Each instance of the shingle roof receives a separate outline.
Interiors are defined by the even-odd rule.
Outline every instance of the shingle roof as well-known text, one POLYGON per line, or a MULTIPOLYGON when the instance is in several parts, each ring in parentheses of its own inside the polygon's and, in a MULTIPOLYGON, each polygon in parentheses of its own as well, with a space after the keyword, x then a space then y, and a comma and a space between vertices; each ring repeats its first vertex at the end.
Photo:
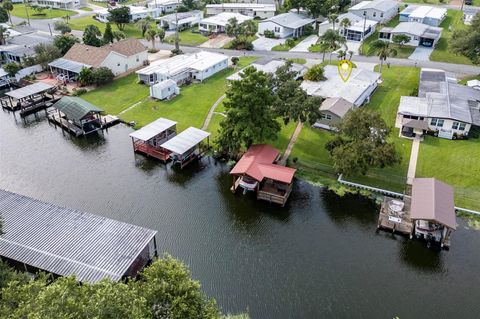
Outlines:
POLYGON ((109 47, 111 51, 113 51, 121 54, 128 57, 137 54, 147 51, 147 47, 142 44, 138 39, 132 38, 128 38, 119 41, 112 44, 105 45, 104 47, 109 47))
POLYGON ((103 110, 88 102, 78 97, 64 96, 57 102, 52 106, 65 114, 68 118, 77 122, 84 118, 89 112, 99 113, 103 112, 103 110))
POLYGON ((350 102, 340 97, 336 97, 338 98, 328 98, 324 100, 320 108, 320 111, 329 111, 338 116, 342 119, 348 111, 353 108, 353 104, 350 102))

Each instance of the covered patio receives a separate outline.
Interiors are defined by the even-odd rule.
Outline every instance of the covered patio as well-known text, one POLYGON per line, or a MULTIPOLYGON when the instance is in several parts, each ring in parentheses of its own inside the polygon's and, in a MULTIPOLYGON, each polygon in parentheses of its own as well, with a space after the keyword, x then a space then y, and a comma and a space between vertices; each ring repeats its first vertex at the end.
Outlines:
POLYGON ((170 156, 170 152, 160 146, 164 143, 176 136, 176 126, 177 122, 164 118, 160 118, 155 121, 130 134, 132 140, 134 152, 138 152, 158 159, 165 162, 169 160, 170 156))
POLYGON ((208 148, 209 141, 208 140, 210 133, 193 127, 190 127, 166 142, 160 145, 163 149, 170 151, 170 157, 174 164, 178 164, 182 169, 192 161, 201 157, 208 148), (202 142, 207 138, 207 147, 203 147, 202 142))
POLYGON ((405 118, 405 116, 402 120, 402 128, 400 133, 401 137, 414 138, 417 136, 421 138, 428 129, 428 124, 426 121, 417 119, 413 119, 405 118))
POLYGON ((51 73, 55 76, 58 81, 64 83, 77 80, 80 73, 83 68, 88 68, 89 70, 92 66, 63 58, 59 58, 48 64, 50 68, 51 73))

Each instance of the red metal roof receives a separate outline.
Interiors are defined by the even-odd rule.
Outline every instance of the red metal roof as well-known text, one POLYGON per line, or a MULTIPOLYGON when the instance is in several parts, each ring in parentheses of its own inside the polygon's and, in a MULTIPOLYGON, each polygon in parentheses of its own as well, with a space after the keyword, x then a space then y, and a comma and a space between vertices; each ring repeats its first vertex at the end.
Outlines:
POLYGON ((252 145, 242 157, 231 171, 230 174, 235 175, 247 175, 260 182, 265 178, 285 183, 291 183, 293 179, 296 169, 286 167, 274 164, 273 163, 277 158, 280 153, 278 150, 267 144, 259 144, 255 145, 252 145))

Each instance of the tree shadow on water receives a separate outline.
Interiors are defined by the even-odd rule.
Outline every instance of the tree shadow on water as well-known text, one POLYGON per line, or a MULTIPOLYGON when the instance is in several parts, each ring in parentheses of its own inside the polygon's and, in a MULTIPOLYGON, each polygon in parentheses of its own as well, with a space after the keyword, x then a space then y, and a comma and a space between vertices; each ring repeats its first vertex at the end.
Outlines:
POLYGON ((431 273, 441 273, 446 271, 442 257, 445 252, 439 247, 433 246, 428 249, 425 241, 414 238, 406 241, 401 247, 401 250, 399 250, 400 256, 400 260, 406 265, 421 271, 431 273))

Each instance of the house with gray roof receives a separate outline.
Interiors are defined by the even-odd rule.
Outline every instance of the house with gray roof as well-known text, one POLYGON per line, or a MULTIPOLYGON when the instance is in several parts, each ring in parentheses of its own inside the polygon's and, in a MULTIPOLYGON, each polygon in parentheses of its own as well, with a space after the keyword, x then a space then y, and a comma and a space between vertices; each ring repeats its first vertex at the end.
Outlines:
MULTIPOLYGON (((276 72, 278 68, 285 65, 285 60, 270 60, 272 61, 264 62, 260 61, 256 63, 253 63, 246 67, 246 68, 250 67, 254 67, 257 71, 261 71, 265 73, 272 74, 276 72)), ((308 68, 301 64, 296 63, 292 63, 291 70, 296 73, 295 81, 303 76, 308 68)), ((227 81, 233 81, 240 80, 242 72, 245 68, 227 77, 227 81)))
POLYGON ((24 33, 18 34, 19 33, 12 32, 9 37, 4 45, 0 45, 0 53, 3 63, 13 62, 20 63, 24 62, 26 58, 34 57, 35 55, 34 47, 40 44, 48 44, 53 42, 53 37, 48 34, 41 31, 28 30, 24 33))
POLYGON ((396 16, 398 13, 398 2, 393 0, 375 0, 371 1, 362 1, 348 9, 348 12, 352 13, 363 18, 370 20, 378 21, 380 23, 386 23, 396 16))
POLYGON ((417 22, 437 27, 440 25, 445 18, 447 14, 447 9, 443 8, 427 6, 409 5, 404 9, 400 12, 399 19, 400 22, 417 22))
MULTIPOLYGON (((369 20, 349 12, 347 12, 338 16, 337 21, 335 25, 335 29, 349 41, 362 41, 369 36, 375 32, 378 22, 373 20, 369 20), (342 25, 342 21, 346 20, 350 22, 348 26, 342 25)), ((318 27, 320 36, 324 34, 328 30, 333 28, 333 24, 328 20, 324 20, 318 27)))
POLYGON ((192 10, 194 11, 183 12, 179 12, 176 14, 170 14, 154 19, 158 21, 158 27, 167 30, 175 30, 177 29, 182 30, 193 27, 193 26, 198 24, 203 18, 203 11, 199 10, 192 10))
POLYGON ((341 120, 350 110, 354 108, 354 104, 340 97, 334 98, 328 98, 323 101, 320 107, 320 117, 317 121, 313 126, 317 128, 321 128, 329 130, 334 130, 333 126, 341 120))
POLYGON ((411 137, 429 131, 436 136, 449 139, 455 139, 467 136, 472 126, 480 126, 480 91, 472 88, 449 81, 445 75, 445 71, 432 69, 422 69, 420 77, 419 92, 418 97, 402 96, 399 104, 395 126, 401 129, 402 136, 411 137), (415 128, 418 133, 414 133, 415 128))
POLYGON ((409 41, 403 44, 411 46, 435 47, 441 36, 443 29, 439 27, 435 27, 427 25, 422 23, 416 22, 400 22, 397 26, 393 28, 385 27, 380 30, 379 35, 379 39, 386 41, 393 42, 394 37, 397 35, 405 35, 409 37, 409 41))
POLYGON ((303 35, 307 26, 314 26, 315 20, 293 12, 287 12, 259 22, 258 29, 258 34, 264 34, 265 31, 272 31, 276 37, 280 38, 295 37, 299 37, 303 35))

